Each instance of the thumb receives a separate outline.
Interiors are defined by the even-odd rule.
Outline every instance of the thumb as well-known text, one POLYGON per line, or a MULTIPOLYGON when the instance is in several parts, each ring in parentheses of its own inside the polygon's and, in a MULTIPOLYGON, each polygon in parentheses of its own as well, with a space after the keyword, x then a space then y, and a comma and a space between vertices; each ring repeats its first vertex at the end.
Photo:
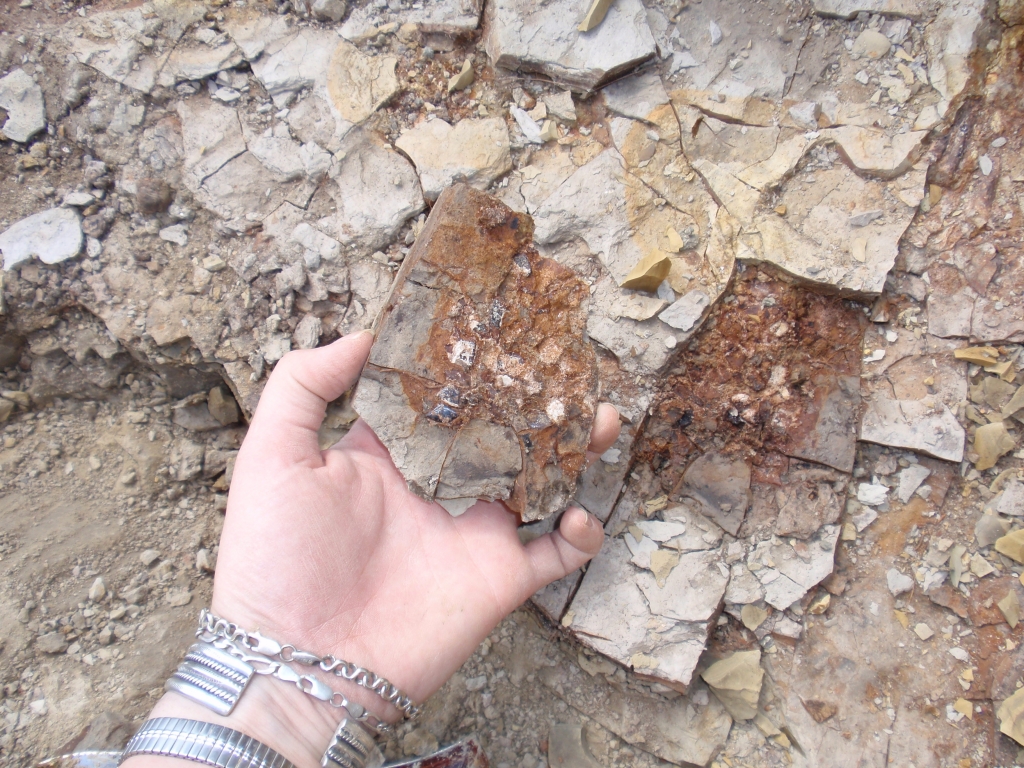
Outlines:
POLYGON ((565 576, 581 567, 599 552, 604 540, 604 531, 599 521, 579 507, 570 507, 563 516, 557 530, 529 542, 525 548, 531 566, 532 582, 529 586, 530 595, 552 582, 565 576))
POLYGON ((312 463, 318 466, 322 463, 318 440, 318 431, 324 418, 327 404, 339 397, 356 382, 368 356, 373 338, 371 331, 362 331, 344 337, 325 347, 290 352, 282 358, 273 371, 263 392, 245 442, 251 452, 264 454, 260 458, 275 463, 312 463))

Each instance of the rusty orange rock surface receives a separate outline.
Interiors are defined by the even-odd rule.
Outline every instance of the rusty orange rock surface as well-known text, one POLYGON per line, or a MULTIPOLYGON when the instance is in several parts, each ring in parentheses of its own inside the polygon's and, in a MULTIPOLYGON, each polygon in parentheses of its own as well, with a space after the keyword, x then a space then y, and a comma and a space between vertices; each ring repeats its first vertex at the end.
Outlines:
POLYGON ((585 334, 589 287, 568 268, 539 256, 532 243, 533 225, 531 218, 466 185, 456 185, 443 192, 401 269, 377 323, 375 342, 353 405, 383 441, 412 490, 426 500, 437 500, 453 514, 459 514, 479 499, 501 499, 525 521, 543 518, 567 506, 584 466, 599 388, 595 353, 585 334))

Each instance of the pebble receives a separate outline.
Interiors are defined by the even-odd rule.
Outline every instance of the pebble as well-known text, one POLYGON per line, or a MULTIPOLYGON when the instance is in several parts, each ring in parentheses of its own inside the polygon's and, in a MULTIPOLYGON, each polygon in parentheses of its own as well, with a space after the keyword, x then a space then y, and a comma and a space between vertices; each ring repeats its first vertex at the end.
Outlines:
POLYGON ((979 157, 979 167, 983 175, 986 176, 990 175, 993 169, 993 162, 987 154, 979 157))
POLYGON ((36 647, 41 653, 54 655, 64 653, 68 647, 68 643, 65 637, 58 632, 50 632, 40 636, 36 642, 36 647))
POLYGON ((182 246, 187 245, 188 241, 187 229, 184 225, 178 224, 164 228, 159 231, 159 237, 163 240, 182 246))
POLYGON ((883 34, 874 30, 866 29, 856 38, 852 47, 852 53, 872 59, 879 59, 888 54, 892 46, 891 41, 883 34))
POLYGON ((473 692, 481 690, 487 686, 487 679, 486 675, 480 675, 480 676, 466 679, 466 687, 468 691, 473 692))
POLYGON ((711 43, 712 47, 717 45, 723 40, 723 34, 719 25, 712 19, 709 24, 709 28, 711 43))
POLYGON ((198 550, 196 558, 196 569, 202 572, 213 573, 215 570, 215 565, 213 557, 211 553, 208 549, 203 548, 198 550))
POLYGON ((140 560, 144 566, 149 567, 160 558, 160 551, 153 549, 147 549, 140 554, 140 560))
POLYGON ((103 579, 99 577, 95 579, 95 580, 89 590, 88 597, 93 602, 100 602, 106 595, 107 591, 103 579))
POLYGON ((864 483, 859 483, 857 489, 857 500, 861 503, 870 506, 876 506, 884 503, 887 499, 889 489, 883 485, 864 483))
POLYGON ((914 581, 911 577, 900 572, 896 568, 891 568, 886 575, 887 585, 890 592, 895 597, 911 591, 914 586, 914 581))
POLYGON ((926 623, 919 623, 914 627, 914 631, 921 640, 927 640, 934 636, 934 632, 926 623))

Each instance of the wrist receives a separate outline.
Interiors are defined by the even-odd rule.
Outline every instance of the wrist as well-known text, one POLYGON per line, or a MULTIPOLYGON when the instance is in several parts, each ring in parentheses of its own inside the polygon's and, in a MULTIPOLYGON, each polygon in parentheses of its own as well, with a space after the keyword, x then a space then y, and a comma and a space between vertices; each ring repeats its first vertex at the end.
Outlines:
MULTIPOLYGON (((232 712, 226 716, 221 716, 181 695, 173 692, 165 693, 149 714, 149 719, 160 717, 175 717, 213 723, 238 731, 256 739, 288 759, 298 768, 318 768, 324 752, 344 711, 311 699, 296 688, 261 676, 256 676, 249 684, 232 712)), ((146 768, 150 765, 168 767, 175 758, 141 755, 130 758, 123 763, 127 768, 146 768)))

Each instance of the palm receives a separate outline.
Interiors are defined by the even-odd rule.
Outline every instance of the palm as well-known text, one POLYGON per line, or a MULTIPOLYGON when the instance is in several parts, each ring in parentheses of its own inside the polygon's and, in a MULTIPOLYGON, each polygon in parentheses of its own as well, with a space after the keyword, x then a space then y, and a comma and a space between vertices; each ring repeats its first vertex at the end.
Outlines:
MULTIPOLYGON (((412 494, 381 443, 361 420, 333 449, 320 452, 316 438, 326 402, 338 396, 356 378, 368 351, 368 339, 357 336, 305 355, 305 360, 282 363, 269 382, 236 466, 215 584, 214 611, 320 654, 333 653, 390 677, 420 701, 442 685, 501 618, 542 585, 578 567, 600 547, 600 528, 579 510, 559 531, 523 547, 517 535, 515 518, 501 503, 480 503, 458 519, 412 494)), ((615 436, 606 414, 595 448, 603 449, 615 436)))

